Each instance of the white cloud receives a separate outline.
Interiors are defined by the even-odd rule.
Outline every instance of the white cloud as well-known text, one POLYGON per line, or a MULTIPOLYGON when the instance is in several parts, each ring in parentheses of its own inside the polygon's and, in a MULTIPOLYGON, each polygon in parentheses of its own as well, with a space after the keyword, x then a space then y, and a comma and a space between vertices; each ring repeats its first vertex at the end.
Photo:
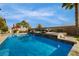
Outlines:
POLYGON ((69 20, 65 17, 61 16, 57 16, 57 17, 60 21, 67 22, 69 20))
POLYGON ((12 11, 11 13, 6 11, 3 15, 6 17, 4 18, 10 19, 14 19, 14 20, 18 19, 19 20, 24 20, 22 18, 26 17, 35 18, 38 20, 38 19, 41 20, 48 22, 52 24, 59 24, 61 22, 67 22, 67 18, 66 18, 61 15, 56 14, 58 15, 55 14, 56 10, 55 12, 52 8, 44 8, 35 10, 21 9, 15 6, 16 7, 11 7, 16 10, 14 13, 12 11), (54 15, 56 18, 57 19, 49 18, 49 17, 49 16, 53 17, 54 15), (16 15, 16 13, 17 13, 17 14, 16 15), (7 15, 4 15, 5 14, 7 15))
POLYGON ((53 24, 59 24, 61 22, 67 22, 66 18, 65 18, 62 16, 61 16, 54 14, 54 12, 47 11, 43 10, 39 9, 41 10, 31 11, 33 10, 28 10, 16 9, 18 11, 15 11, 21 14, 15 14, 7 16, 7 18, 12 19, 10 18, 22 20, 20 19, 24 17, 36 18, 38 20, 39 18, 39 20, 47 22, 53 24), (55 19, 51 18, 53 19, 48 18, 48 16, 49 16, 53 16, 51 17, 55 16, 57 18, 55 19))
MULTIPOLYGON (((25 17, 39 17, 37 18, 41 17, 42 18, 43 17, 54 16, 55 12, 54 14, 55 11, 53 11, 49 8, 44 8, 36 10, 31 10, 25 9, 21 9, 15 6, 16 7, 12 6, 10 7, 14 9, 12 10, 16 10, 12 12, 11 11, 7 11, 3 12, 1 10, 0 14, 2 14, 5 18, 9 19, 13 18, 11 19, 15 19, 25 17)), ((4 5, 3 3, 2 5, 4 5)))
POLYGON ((24 17, 25 16, 18 14, 20 15, 11 15, 5 16, 5 18, 10 19, 17 19, 21 20, 19 19, 24 17))
POLYGON ((33 10, 35 11, 31 10, 26 10, 20 9, 16 9, 17 11, 29 17, 42 17, 49 16, 53 16, 55 14, 52 12, 39 9, 41 10, 33 10))
MULTIPOLYGON (((54 11, 50 11, 50 9, 48 9, 46 10, 45 8, 37 10, 27 10, 18 8, 14 8, 14 7, 12 8, 16 10, 15 13, 11 12, 12 13, 5 11, 7 12, 2 13, 3 16, 7 19, 17 19, 21 20, 21 18, 26 17, 35 18, 37 18, 40 19, 38 18, 42 19, 42 20, 47 18, 48 19, 48 16, 54 16, 55 12, 54 14, 54 11), (16 13, 17 13, 17 14, 16 15, 16 13), (6 14, 6 15, 5 16, 5 14, 6 14)), ((46 21, 50 22, 52 21, 47 20, 46 21)))

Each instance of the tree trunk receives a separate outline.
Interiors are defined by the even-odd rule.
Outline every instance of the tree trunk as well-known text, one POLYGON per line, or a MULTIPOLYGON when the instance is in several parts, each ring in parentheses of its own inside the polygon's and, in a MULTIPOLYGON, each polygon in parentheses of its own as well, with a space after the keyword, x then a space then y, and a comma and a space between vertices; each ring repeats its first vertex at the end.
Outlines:
POLYGON ((79 25, 78 13, 78 3, 75 3, 75 19, 76 31, 77 36, 78 35, 78 31, 79 25))

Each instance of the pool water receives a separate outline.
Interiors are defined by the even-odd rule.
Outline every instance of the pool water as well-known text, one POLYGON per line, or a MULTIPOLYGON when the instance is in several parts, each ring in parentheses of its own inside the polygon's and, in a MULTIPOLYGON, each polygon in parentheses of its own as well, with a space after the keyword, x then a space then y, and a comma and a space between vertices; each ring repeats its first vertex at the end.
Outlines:
POLYGON ((72 44, 64 43, 66 42, 57 41, 52 39, 51 41, 51 39, 39 36, 29 34, 25 34, 23 35, 12 35, 6 38, 6 39, 0 46, 0 56, 64 56, 68 55, 69 52, 73 45, 72 44))

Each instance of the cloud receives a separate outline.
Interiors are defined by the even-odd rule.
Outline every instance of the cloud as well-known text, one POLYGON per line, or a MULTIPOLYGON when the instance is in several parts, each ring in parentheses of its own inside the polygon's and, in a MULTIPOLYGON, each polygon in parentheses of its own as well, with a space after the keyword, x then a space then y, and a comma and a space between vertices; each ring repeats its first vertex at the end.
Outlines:
MULTIPOLYGON (((11 13, 7 11, 6 11, 3 13, 1 14, 7 19, 11 19, 9 20, 13 19, 17 19, 15 20, 19 19, 20 20, 25 17, 29 18, 33 18, 42 19, 42 20, 47 18, 48 19, 49 16, 54 16, 55 12, 54 14, 54 11, 50 11, 51 9, 50 8, 46 9, 46 8, 34 10, 21 9, 16 7, 14 8, 13 6, 13 9, 15 9, 15 12, 11 12, 11 13)), ((52 21, 47 20, 46 21, 50 22, 52 21)))
MULTIPOLYGON (((21 7, 18 7, 18 5, 15 6, 15 4, 10 6, 10 5, 8 5, 9 7, 6 8, 10 8, 11 10, 8 9, 7 11, 6 9, 3 11, 0 12, 0 15, 1 15, 6 18, 6 19, 14 21, 13 20, 15 21, 17 20, 20 21, 24 19, 27 19, 27 21, 30 21, 30 22, 36 22, 39 23, 39 21, 44 22, 44 25, 45 23, 49 23, 52 24, 52 25, 55 24, 55 25, 60 25, 65 23, 65 24, 67 23, 67 24, 70 23, 69 20, 70 18, 64 16, 65 14, 62 14, 63 12, 62 13, 58 13, 59 11, 58 10, 61 10, 61 8, 59 6, 58 7, 54 9, 54 8, 51 7, 37 8, 34 9, 32 7, 26 8, 25 6, 24 8, 21 8, 22 6, 21 7), (61 14, 61 15, 60 15, 61 14)), ((1 6, 3 7, 6 7, 6 5, 2 4, 1 6)), ((64 10, 64 9, 63 9, 64 10)), ((60 11, 61 12, 61 11, 60 11)))
MULTIPOLYGON (((49 22, 52 23, 54 21, 50 22, 52 21, 48 19, 50 19, 49 16, 54 17, 56 17, 55 21, 58 21, 67 22, 67 18, 62 16, 61 14, 61 16, 57 14, 56 16, 55 12, 57 11, 55 11, 50 8, 45 8, 34 10, 22 9, 15 7, 17 8, 13 8, 16 10, 15 13, 17 12, 19 14, 14 14, 14 15, 7 17, 10 18, 16 18, 14 19, 26 17, 35 18, 42 20, 46 19, 48 20, 44 20, 49 22)), ((52 19, 53 19, 53 18, 52 17, 52 19)))
POLYGON ((18 14, 17 15, 13 15, 3 16, 7 19, 15 19, 13 20, 17 19, 15 20, 19 19, 19 20, 25 16, 18 14))
POLYGON ((61 16, 57 16, 58 20, 63 22, 67 22, 69 20, 65 17, 61 16))
MULTIPOLYGON (((4 16, 9 19, 9 18, 17 18, 21 16, 34 17, 44 17, 53 16, 54 15, 54 11, 53 11, 49 8, 43 8, 35 10, 29 9, 31 10, 25 9, 21 9, 14 5, 11 5, 11 8, 9 5, 10 8, 14 10, 15 11, 8 11, 4 10, 6 11, 1 11, 0 13, 4 16), (12 17, 12 16, 13 16, 14 17, 12 17)), ((2 7, 6 5, 7 4, 1 4, 2 7)))
POLYGON ((52 12, 43 10, 39 9, 41 10, 28 10, 20 9, 16 9, 18 12, 29 17, 42 17, 49 16, 53 16, 55 14, 52 12))
POLYGON ((46 10, 45 9, 33 10, 27 10, 16 8, 14 9, 16 9, 15 13, 17 12, 17 14, 10 14, 8 16, 4 16, 8 19, 16 19, 17 20, 18 18, 19 21, 23 19, 22 18, 26 17, 29 18, 34 18, 38 20, 44 21, 52 24, 60 24, 62 22, 67 22, 66 18, 62 16, 56 15, 54 11, 50 11, 50 9, 46 10), (57 19, 53 19, 53 16, 57 17, 55 18, 57 19), (49 18, 50 15, 52 18, 49 18))

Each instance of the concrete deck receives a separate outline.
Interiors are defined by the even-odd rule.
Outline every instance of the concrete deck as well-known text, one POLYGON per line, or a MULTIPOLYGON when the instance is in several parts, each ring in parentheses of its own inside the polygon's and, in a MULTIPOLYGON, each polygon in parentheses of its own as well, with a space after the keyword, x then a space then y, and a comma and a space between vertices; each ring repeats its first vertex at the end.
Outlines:
MULTIPOLYGON (((77 42, 76 38, 74 38, 71 36, 67 36, 66 33, 61 33, 66 36, 63 38, 58 40, 63 40, 75 43, 77 43, 77 42)), ((52 35, 57 36, 58 36, 59 33, 55 32, 48 32, 44 34, 50 35, 54 36, 52 35)))

